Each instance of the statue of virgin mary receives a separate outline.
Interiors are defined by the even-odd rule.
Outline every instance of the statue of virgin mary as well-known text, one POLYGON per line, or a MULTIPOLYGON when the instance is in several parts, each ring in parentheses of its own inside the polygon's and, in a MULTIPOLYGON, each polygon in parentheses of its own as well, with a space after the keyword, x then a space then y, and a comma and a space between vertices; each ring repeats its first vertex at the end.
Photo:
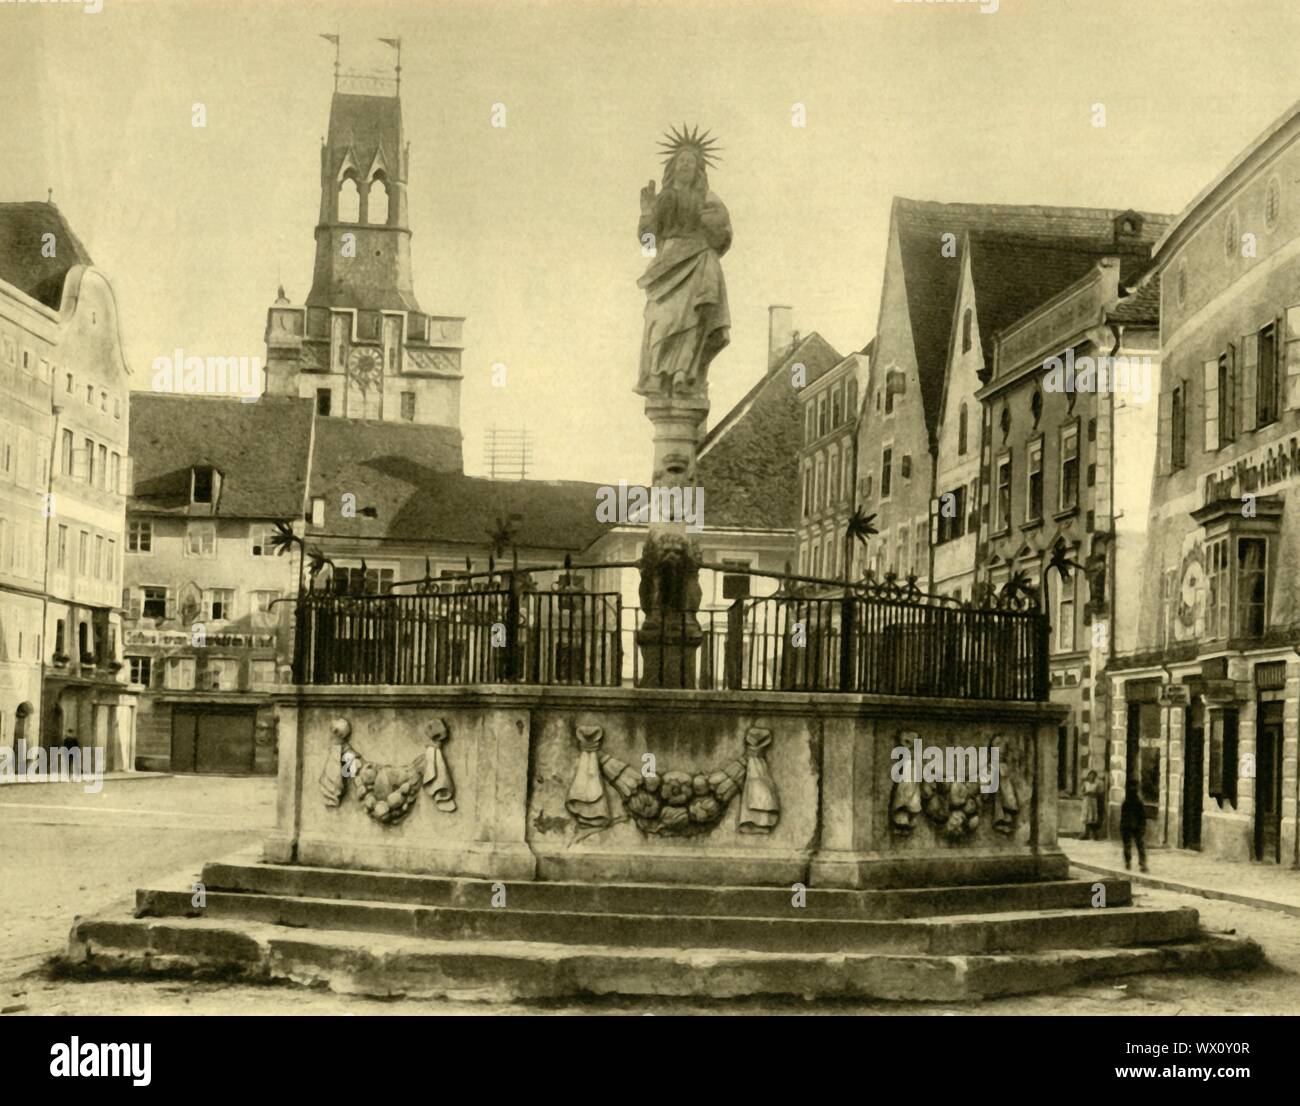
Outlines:
POLYGON ((712 359, 728 344, 730 320, 724 278, 719 260, 731 244, 732 232, 727 208, 709 188, 707 170, 716 152, 714 139, 683 127, 679 133, 675 127, 662 143, 666 158, 661 191, 657 193, 652 179, 642 191, 638 236, 644 248, 653 251, 653 259, 637 285, 647 293, 637 392, 643 395, 702 395, 707 388, 707 370, 712 359))

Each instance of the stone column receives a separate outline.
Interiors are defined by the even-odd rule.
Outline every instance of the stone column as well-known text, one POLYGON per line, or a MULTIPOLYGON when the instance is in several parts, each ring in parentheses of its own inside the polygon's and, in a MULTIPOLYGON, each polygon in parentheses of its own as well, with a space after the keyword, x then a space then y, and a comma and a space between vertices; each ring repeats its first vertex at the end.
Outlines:
POLYGON ((707 394, 667 394, 647 395, 644 409, 654 428, 654 468, 649 495, 648 534, 640 565, 640 599, 645 618, 636 636, 641 655, 640 687, 695 688, 697 653, 703 634, 697 615, 702 595, 697 575, 702 555, 687 529, 686 506, 699 518, 701 493, 696 486, 697 449, 709 408, 707 394))

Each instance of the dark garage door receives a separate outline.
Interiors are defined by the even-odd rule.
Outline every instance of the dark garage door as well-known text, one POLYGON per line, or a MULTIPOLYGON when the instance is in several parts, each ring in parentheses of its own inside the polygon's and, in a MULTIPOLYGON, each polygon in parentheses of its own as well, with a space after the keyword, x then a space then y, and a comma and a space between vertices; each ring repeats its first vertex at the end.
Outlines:
POLYGON ((215 774, 251 774, 254 770, 254 740, 256 712, 254 708, 199 707, 174 706, 172 716, 171 767, 173 771, 215 774))

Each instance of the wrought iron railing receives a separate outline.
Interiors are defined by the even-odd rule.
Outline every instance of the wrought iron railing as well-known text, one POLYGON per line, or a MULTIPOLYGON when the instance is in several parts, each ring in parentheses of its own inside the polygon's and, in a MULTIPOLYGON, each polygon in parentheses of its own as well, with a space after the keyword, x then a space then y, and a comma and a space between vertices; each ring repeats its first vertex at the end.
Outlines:
POLYGON ((981 606, 923 593, 913 583, 865 581, 851 587, 831 580, 748 571, 737 575, 780 577, 781 589, 767 596, 740 596, 722 608, 699 610, 695 622, 646 619, 641 609, 623 603, 620 592, 576 590, 563 584, 546 591, 524 586, 524 575, 466 573, 456 581, 410 581, 416 592, 354 595, 310 590, 297 599, 296 680, 304 684, 455 685, 503 683, 661 686, 707 689, 846 692, 993 700, 1040 700, 1048 697, 1048 625, 1046 617, 1026 601, 1003 597, 981 606))

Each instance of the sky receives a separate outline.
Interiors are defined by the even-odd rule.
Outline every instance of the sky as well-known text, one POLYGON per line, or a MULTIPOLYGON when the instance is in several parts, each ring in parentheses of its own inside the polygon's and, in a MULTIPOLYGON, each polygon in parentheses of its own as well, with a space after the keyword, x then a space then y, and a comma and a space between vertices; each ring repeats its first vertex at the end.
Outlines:
POLYGON ((327 126, 334 50, 319 34, 341 35, 344 70, 387 72, 394 54, 376 39, 402 37, 404 132, 412 150, 408 187, 416 295, 427 312, 467 316, 461 413, 467 472, 482 472, 485 429, 527 426, 535 440, 533 477, 611 482, 649 478, 652 430, 634 393, 644 300, 635 283, 646 263, 635 237, 640 187, 661 174, 656 142, 666 127, 686 123, 713 130, 725 149, 709 183, 730 210, 735 240, 723 263, 732 317, 731 343, 711 367, 711 422, 718 421, 765 371, 768 305, 792 305, 796 330, 818 332, 844 355, 874 336, 891 198, 1112 207, 1176 213, 1300 94, 1293 55, 1300 29, 1296 0, 1000 0, 994 13, 973 2, 658 0, 654 3, 490 0, 292 4, 279 0, 105 0, 96 14, 75 3, 0 4, 0 201, 45 199, 48 190, 116 290, 133 385, 148 388, 154 359, 178 349, 203 356, 264 356, 265 313, 280 283, 298 304, 310 286, 319 198, 319 143, 327 126), (492 364, 506 365, 505 387, 493 387, 492 364), (206 127, 193 127, 194 103, 205 105, 206 127), (492 126, 496 104, 505 105, 505 127, 492 126))

